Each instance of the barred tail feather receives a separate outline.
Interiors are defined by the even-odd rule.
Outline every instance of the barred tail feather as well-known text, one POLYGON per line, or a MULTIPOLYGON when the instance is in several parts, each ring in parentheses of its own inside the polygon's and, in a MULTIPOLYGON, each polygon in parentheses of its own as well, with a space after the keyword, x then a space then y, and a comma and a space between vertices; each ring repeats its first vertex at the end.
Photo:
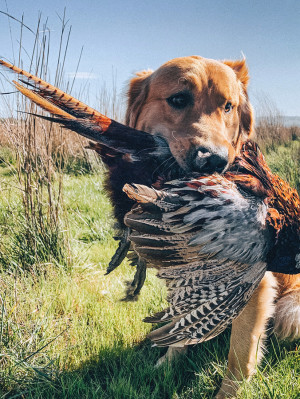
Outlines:
POLYGON ((38 94, 33 91, 29 89, 28 89, 17 82, 13 80, 13 82, 15 86, 22 94, 28 98, 37 105, 46 111, 47 111, 52 114, 58 116, 62 118, 71 119, 76 119, 75 117, 64 111, 60 108, 57 106, 52 104, 50 101, 46 100, 38 94))
POLYGON ((80 101, 56 87, 45 81, 27 72, 26 71, 3 60, 0 60, 0 65, 10 69, 12 71, 27 78, 29 82, 22 80, 23 83, 28 84, 32 87, 34 91, 42 97, 44 97, 49 101, 68 112, 70 114, 76 117, 80 117, 84 116, 95 117, 102 119, 103 123, 109 126, 111 120, 97 111, 80 101), (34 84, 29 83, 30 81, 34 84))
POLYGON ((28 80, 20 79, 20 81, 31 88, 25 87, 17 82, 13 82, 18 90, 41 108, 55 116, 54 118, 42 116, 41 117, 60 124, 65 127, 70 129, 85 137, 98 142, 121 153, 138 154, 140 160, 147 154, 156 151, 159 143, 151 134, 131 128, 115 121, 104 115, 56 87, 45 81, 5 61, 0 60, 0 65, 9 69, 19 75, 25 76, 28 80))

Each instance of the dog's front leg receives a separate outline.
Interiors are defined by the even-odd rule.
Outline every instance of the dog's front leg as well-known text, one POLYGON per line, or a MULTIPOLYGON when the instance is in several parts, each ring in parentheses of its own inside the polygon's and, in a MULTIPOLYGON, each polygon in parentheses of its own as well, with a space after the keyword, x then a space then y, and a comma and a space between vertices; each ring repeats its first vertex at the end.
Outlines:
POLYGON ((235 397, 239 386, 239 382, 245 379, 250 379, 255 372, 256 366, 261 360, 263 352, 263 344, 267 323, 270 317, 272 317, 274 310, 274 302, 276 295, 276 281, 272 273, 267 272, 265 276, 256 290, 246 307, 238 317, 232 324, 232 329, 230 341, 230 346, 227 372, 220 389, 215 399, 222 399, 235 397))

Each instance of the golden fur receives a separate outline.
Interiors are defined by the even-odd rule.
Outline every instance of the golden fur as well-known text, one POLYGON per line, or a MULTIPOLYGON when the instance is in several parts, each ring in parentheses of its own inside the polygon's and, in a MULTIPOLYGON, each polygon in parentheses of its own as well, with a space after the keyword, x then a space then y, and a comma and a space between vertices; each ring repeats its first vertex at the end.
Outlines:
POLYGON ((206 147, 210 152, 224 154, 231 163, 238 152, 242 140, 251 134, 253 125, 252 110, 246 91, 248 81, 247 68, 244 61, 227 61, 223 63, 198 57, 184 57, 169 61, 154 72, 148 71, 141 72, 130 82, 128 108, 126 118, 126 122, 129 126, 155 134, 159 133, 167 140, 172 153, 183 168, 189 170, 191 166, 190 158, 198 147, 206 147), (191 94, 193 103, 182 110, 173 109, 166 101, 170 96, 181 92, 187 92, 191 94), (233 108, 231 112, 224 112, 224 106, 229 100, 232 104, 233 108))
MULTIPOLYGON (((154 134, 159 134, 166 140, 173 155, 182 168, 188 171, 194 169, 199 148, 208 152, 219 156, 230 164, 238 153, 242 142, 253 133, 253 119, 252 108, 248 100, 247 87, 249 79, 247 67, 245 61, 217 61, 195 56, 174 59, 166 63, 154 72, 150 71, 140 72, 131 80, 128 93, 128 105, 126 121, 129 126, 154 134), (187 105, 180 109, 173 108, 168 100, 179 93, 189 96, 187 105), (227 113, 226 105, 229 101, 232 107, 227 113)), ((246 307, 237 319, 233 321, 227 372, 217 396, 218 399, 235 396, 239 381, 243 378, 250 378, 255 371, 256 364, 262 357, 263 341, 268 320, 274 315, 274 329, 279 338, 300 338, 300 275, 288 276, 268 272, 246 307)), ((170 359, 176 354, 183 352, 185 348, 175 347, 169 348, 165 357, 160 360, 159 364, 165 359, 170 359)))

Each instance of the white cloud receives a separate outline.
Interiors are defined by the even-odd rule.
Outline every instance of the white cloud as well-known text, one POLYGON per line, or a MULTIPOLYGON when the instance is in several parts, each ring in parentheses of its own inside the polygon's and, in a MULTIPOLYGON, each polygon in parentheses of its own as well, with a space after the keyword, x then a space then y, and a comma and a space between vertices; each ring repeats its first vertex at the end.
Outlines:
POLYGON ((69 72, 66 74, 69 79, 74 79, 74 76, 77 79, 83 79, 90 80, 97 79, 98 77, 98 75, 94 73, 88 72, 69 72))

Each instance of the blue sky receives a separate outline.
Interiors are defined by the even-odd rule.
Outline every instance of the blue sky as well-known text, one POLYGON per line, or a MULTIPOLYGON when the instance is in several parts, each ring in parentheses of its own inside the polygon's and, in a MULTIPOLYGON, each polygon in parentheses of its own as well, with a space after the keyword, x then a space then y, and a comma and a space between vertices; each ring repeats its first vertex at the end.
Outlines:
MULTIPOLYGON (((51 30, 51 40, 53 44, 51 56, 55 61, 60 32, 60 22, 58 16, 62 16, 65 6, 67 18, 72 29, 65 71, 69 74, 75 71, 81 47, 84 46, 83 55, 79 70, 81 79, 77 81, 77 90, 85 84, 89 75, 90 100, 93 104, 96 94, 105 81, 107 88, 111 88, 113 72, 117 75, 117 90, 121 92, 129 78, 136 71, 149 68, 154 69, 171 58, 188 55, 199 55, 210 58, 221 59, 239 59, 244 53, 249 66, 251 79, 250 88, 250 97, 256 106, 257 100, 263 93, 272 99, 284 115, 300 116, 300 0, 238 1, 174 0, 130 1, 112 0, 108 1, 72 0, 35 1, 31 0, 0 0, 0 11, 7 11, 16 18, 21 19, 24 14, 24 23, 35 30, 39 11, 44 21, 48 16, 48 26, 51 30)), ((20 28, 19 24, 0 14, 0 35, 1 39, 0 56, 13 62, 17 57, 18 41, 20 28)), ((24 32, 24 48, 30 53, 34 37, 30 32, 24 32)), ((29 65, 28 56, 23 52, 24 68, 29 65)), ((54 64, 49 66, 54 70, 54 64)))

